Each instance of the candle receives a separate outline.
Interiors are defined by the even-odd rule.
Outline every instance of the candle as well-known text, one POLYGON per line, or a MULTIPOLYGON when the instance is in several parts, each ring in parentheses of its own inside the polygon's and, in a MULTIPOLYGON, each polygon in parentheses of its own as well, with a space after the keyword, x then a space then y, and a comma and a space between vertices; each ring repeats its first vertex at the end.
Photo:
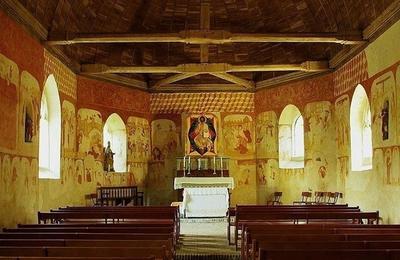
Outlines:
POLYGON ((221 155, 220 159, 221 167, 221 172, 223 169, 223 158, 221 155))
POLYGON ((201 163, 200 165, 201 161, 199 157, 198 159, 198 170, 202 169, 201 168, 201 163))
POLYGON ((185 172, 186 166, 186 154, 183 158, 183 169, 185 172))
POLYGON ((191 166, 191 158, 189 155, 188 166, 188 174, 190 174, 191 166))
POLYGON ((214 170, 213 174, 216 174, 216 156, 214 156, 213 159, 213 164, 214 170))

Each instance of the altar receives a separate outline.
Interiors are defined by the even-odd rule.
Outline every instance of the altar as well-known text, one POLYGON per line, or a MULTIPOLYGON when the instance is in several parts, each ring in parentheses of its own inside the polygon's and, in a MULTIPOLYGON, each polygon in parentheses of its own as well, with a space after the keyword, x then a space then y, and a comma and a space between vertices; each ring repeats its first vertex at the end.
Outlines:
POLYGON ((229 206, 229 189, 234 189, 234 179, 231 177, 176 177, 174 181, 174 189, 183 189, 183 200, 181 206, 181 211, 183 211, 185 217, 225 217, 229 206))

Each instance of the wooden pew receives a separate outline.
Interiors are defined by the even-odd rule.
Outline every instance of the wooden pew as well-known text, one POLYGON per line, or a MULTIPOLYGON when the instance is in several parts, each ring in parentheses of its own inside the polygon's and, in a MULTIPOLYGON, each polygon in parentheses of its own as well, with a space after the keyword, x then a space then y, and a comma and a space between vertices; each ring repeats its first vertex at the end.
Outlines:
POLYGON ((355 223, 364 223, 361 221, 366 219, 369 223, 379 223, 379 212, 343 212, 339 211, 327 212, 306 212, 303 211, 299 212, 271 212, 273 213, 266 212, 257 212, 253 213, 249 212, 245 212, 238 214, 236 220, 235 239, 236 249, 238 245, 238 230, 242 228, 245 223, 253 221, 291 221, 294 223, 299 223, 299 220, 303 220, 307 225, 311 221, 321 220, 326 221, 331 220, 338 221, 336 220, 345 221, 358 221, 355 223))
MULTIPOLYGON (((361 229, 341 227, 329 229, 318 229, 318 227, 307 229, 307 225, 303 225, 306 227, 299 226, 299 229, 291 228, 287 229, 283 228, 274 230, 258 230, 255 232, 251 233, 252 243, 242 243, 242 259, 248 259, 248 255, 252 252, 256 252, 258 248, 257 244, 274 243, 284 243, 288 245, 292 243, 307 242, 307 244, 312 244, 323 241, 327 243, 342 241, 362 241, 365 245, 366 243, 371 247, 364 247, 367 248, 385 248, 385 244, 379 244, 378 242, 382 243, 393 242, 392 244, 386 244, 388 248, 399 248, 400 244, 400 229, 398 225, 392 228, 388 225, 383 228, 379 228, 379 226, 368 228, 359 228, 361 229), (371 240, 374 240, 369 244, 367 243, 371 240)), ((247 227, 244 236, 244 241, 248 241, 249 236, 247 227)))
POLYGON ((292 259, 301 260, 335 260, 339 259, 344 260, 366 260, 389 259, 400 259, 400 250, 374 249, 369 250, 363 249, 312 249, 282 250, 275 250, 260 248, 259 250, 260 260, 269 260, 273 259, 286 260, 294 260, 292 259))
POLYGON ((55 227, 47 228, 49 227, 35 228, 18 228, 14 229, 4 228, 2 232, 11 232, 28 233, 35 232, 44 233, 48 232, 59 233, 68 233, 72 232, 77 233, 151 233, 173 233, 175 228, 171 227, 109 227, 64 227, 62 226, 57 228, 55 227))
POLYGON ((359 206, 353 207, 349 207, 348 204, 321 205, 306 204, 308 205, 248 205, 237 205, 235 209, 235 207, 230 207, 227 211, 227 223, 228 221, 227 230, 227 235, 228 243, 231 244, 231 239, 230 241, 231 233, 231 227, 236 227, 236 216, 238 210, 240 212, 245 211, 247 212, 252 211, 307 211, 312 210, 319 211, 324 210, 324 211, 341 209, 346 210, 355 211, 359 210, 359 206))
POLYGON ((94 240, 163 240, 174 239, 174 233, 166 234, 154 234, 132 233, 20 233, 14 232, 16 233, 0 233, 0 239, 83 239, 85 240, 89 239, 94 240))
POLYGON ((129 257, 133 256, 138 257, 142 257, 155 256, 157 260, 172 260, 173 258, 167 256, 167 250, 164 245, 163 247, 0 247, 0 256, 18 256, 55 257, 129 257))

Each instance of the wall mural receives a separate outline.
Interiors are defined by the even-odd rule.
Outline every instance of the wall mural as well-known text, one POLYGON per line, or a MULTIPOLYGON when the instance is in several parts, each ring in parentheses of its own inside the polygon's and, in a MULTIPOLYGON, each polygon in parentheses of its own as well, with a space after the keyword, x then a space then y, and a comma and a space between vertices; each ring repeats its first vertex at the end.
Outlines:
POLYGON ((166 205, 175 199, 173 188, 173 181, 176 171, 176 160, 177 152, 182 149, 179 140, 180 131, 174 122, 168 119, 159 119, 152 121, 151 126, 152 146, 151 159, 149 162, 149 171, 147 179, 147 189, 150 200, 149 202, 153 205, 166 205))
POLYGON ((217 133, 216 130, 216 120, 215 116, 206 114, 208 115, 200 114, 202 115, 190 116, 188 119, 188 124, 189 128, 188 133, 188 144, 187 153, 190 155, 201 155, 199 156, 208 155, 217 155, 216 144, 217 133))
POLYGON ((254 129, 253 120, 251 116, 247 115, 227 115, 223 120, 223 134, 225 150, 226 155, 234 158, 238 157, 242 159, 252 158, 255 152, 254 137, 254 129))
POLYGON ((65 156, 72 153, 76 151, 76 114, 74 105, 70 102, 66 100, 62 102, 62 144, 64 156, 65 156))
POLYGON ((277 123, 278 121, 276 113, 273 111, 268 111, 257 115, 256 124, 256 138, 255 142, 257 154, 257 158, 278 158, 278 130, 277 123))

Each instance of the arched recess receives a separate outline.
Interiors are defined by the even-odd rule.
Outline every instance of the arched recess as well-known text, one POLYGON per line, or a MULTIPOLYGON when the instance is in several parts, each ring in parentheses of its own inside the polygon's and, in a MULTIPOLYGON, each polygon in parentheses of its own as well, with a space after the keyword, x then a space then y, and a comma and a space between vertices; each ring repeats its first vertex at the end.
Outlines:
POLYGON ((113 153, 115 153, 113 157, 114 160, 113 165, 114 171, 119 172, 127 172, 127 138, 126 127, 124 122, 118 114, 114 113, 108 117, 104 126, 103 133, 103 146, 107 148, 109 141, 110 143, 110 147, 113 153))
POLYGON ((39 133, 39 178, 58 179, 60 178, 60 161, 61 139, 61 107, 57 84, 53 75, 50 75, 47 79, 44 87, 41 99, 39 133))
POLYGON ((295 106, 290 104, 285 107, 280 116, 279 121, 279 168, 304 168, 304 129, 303 118, 301 114, 299 109, 295 106))
POLYGON ((350 108, 350 119, 351 153, 352 171, 360 171, 372 169, 372 141, 371 118, 371 112, 368 97, 363 86, 359 84, 356 88, 353 96, 350 108))

